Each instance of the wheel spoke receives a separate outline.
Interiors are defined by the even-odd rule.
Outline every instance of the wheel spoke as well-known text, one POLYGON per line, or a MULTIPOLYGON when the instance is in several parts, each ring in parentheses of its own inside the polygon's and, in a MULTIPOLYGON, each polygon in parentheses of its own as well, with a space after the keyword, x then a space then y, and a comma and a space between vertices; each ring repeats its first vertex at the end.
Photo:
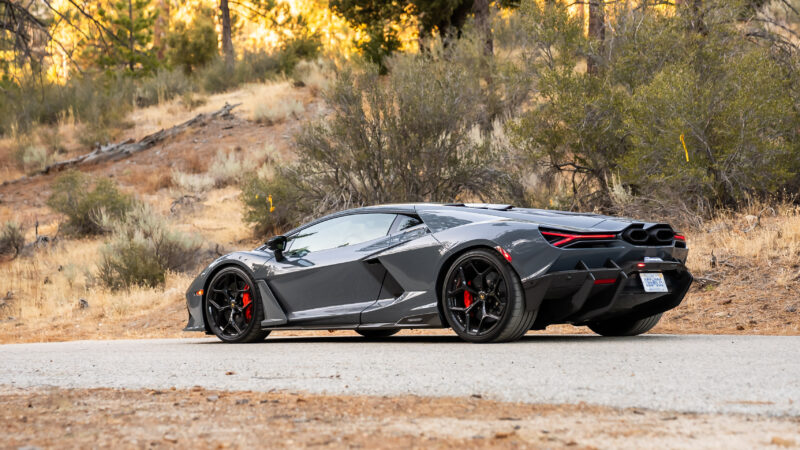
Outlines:
POLYGON ((460 266, 458 269, 459 274, 461 279, 461 283, 464 287, 465 286, 467 285, 467 281, 466 276, 464 272, 463 266, 460 266))
POLYGON ((465 289, 464 285, 450 291, 448 291, 447 295, 450 296, 459 293, 463 292, 465 289))
POLYGON ((220 312, 226 309, 230 308, 230 306, 228 305, 222 306, 218 304, 213 300, 210 297, 208 300, 208 304, 213 307, 218 311, 220 312))
POLYGON ((243 331, 241 329, 231 315, 231 318, 230 323, 236 331, 238 335, 239 334, 243 331))

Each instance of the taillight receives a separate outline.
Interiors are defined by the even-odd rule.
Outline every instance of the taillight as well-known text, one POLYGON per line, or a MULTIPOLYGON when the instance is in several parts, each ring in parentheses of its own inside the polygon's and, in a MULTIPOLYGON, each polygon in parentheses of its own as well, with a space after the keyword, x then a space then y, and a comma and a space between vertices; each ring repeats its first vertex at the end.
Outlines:
POLYGON ((549 243, 557 247, 562 247, 570 243, 577 241, 583 241, 615 239, 618 235, 614 234, 577 234, 562 232, 541 230, 542 234, 549 243))
POLYGON ((685 242, 686 241, 686 237, 683 235, 679 234, 675 234, 674 237, 674 239, 685 242))

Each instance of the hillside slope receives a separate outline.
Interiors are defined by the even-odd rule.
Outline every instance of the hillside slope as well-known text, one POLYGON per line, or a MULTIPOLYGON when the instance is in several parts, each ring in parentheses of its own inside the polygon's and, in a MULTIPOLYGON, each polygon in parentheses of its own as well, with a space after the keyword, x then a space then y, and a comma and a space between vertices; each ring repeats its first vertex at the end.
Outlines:
MULTIPOLYGON (((213 120, 128 158, 79 168, 93 176, 113 178, 126 191, 131 192, 171 218, 179 230, 199 234, 206 243, 205 260, 235 249, 252 248, 259 242, 241 220, 240 192, 236 185, 193 192, 192 186, 179 184, 181 173, 202 177, 210 171, 219 155, 231 155, 246 166, 274 165, 292 159, 291 139, 303 121, 325 112, 314 86, 296 87, 285 81, 266 85, 247 86, 237 91, 213 96, 199 109, 188 109, 175 102, 133 112, 129 119, 133 125, 122 133, 120 139, 137 138, 228 104, 241 103, 230 117, 213 120)), ((689 266, 698 279, 682 306, 668 313, 654 332, 689 333, 800 334, 800 213, 790 206, 763 208, 751 215, 729 215, 704 224, 701 228, 686 230, 691 248, 689 266)), ((0 343, 99 338, 180 336, 185 318, 183 292, 191 274, 169 274, 165 287, 156 289, 139 288, 115 294, 99 286, 93 276, 103 239, 70 239, 60 234, 54 244, 10 261, 0 262, 0 343), (88 302, 89 308, 80 307, 80 298, 88 302)), ((0 223, 11 220, 27 225, 27 241, 34 240, 34 224, 38 221, 40 235, 57 236, 60 217, 44 205, 56 174, 51 174, 0 187, 0 223)), ((8 140, 0 142, 0 160, 12 161, 13 143, 8 140)), ((72 157, 87 150, 74 144, 61 157, 72 157)), ((557 326, 544 332, 585 332, 568 326, 557 326)), ((0 182, 22 175, 7 166, 0 182)))

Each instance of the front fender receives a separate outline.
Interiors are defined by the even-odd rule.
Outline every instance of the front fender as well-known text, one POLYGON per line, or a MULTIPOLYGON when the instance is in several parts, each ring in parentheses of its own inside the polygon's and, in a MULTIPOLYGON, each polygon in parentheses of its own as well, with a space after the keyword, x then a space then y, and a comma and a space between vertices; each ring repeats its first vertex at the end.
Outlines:
POLYGON ((264 279, 265 270, 264 265, 275 256, 269 252, 255 250, 235 252, 220 257, 207 266, 192 282, 186 292, 187 307, 189 318, 184 331, 203 331, 210 333, 203 310, 203 296, 208 289, 208 285, 215 274, 224 267, 236 266, 242 269, 254 280, 264 279))

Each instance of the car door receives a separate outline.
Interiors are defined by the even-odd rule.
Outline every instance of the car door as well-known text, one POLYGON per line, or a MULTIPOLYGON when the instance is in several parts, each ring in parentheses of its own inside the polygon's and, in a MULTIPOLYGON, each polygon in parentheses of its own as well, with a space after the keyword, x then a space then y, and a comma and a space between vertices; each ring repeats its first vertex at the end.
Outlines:
POLYGON ((291 324, 301 326, 349 327, 358 324, 361 311, 374 302, 379 295, 385 271, 381 265, 365 261, 366 257, 373 252, 370 246, 386 237, 397 216, 393 214, 379 213, 360 213, 333 218, 307 227, 288 237, 288 246, 282 259, 273 263, 275 271, 268 281, 271 288, 283 305, 291 324))

